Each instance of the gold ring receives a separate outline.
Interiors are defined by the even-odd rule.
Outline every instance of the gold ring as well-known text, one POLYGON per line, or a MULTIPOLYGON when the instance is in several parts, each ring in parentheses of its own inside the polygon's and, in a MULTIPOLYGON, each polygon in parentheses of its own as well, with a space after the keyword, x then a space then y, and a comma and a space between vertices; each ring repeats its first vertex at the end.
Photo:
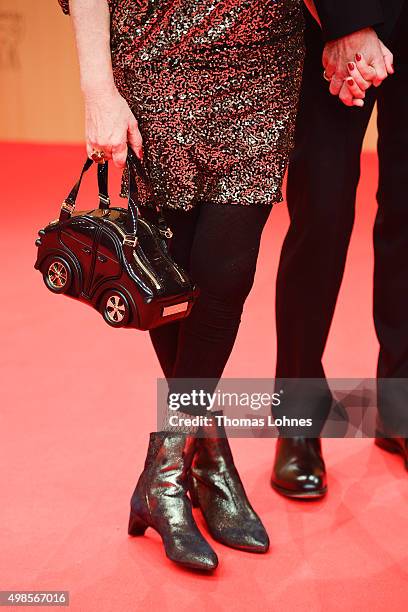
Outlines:
POLYGON ((103 151, 99 150, 95 150, 92 152, 91 159, 97 163, 105 163, 105 155, 103 151))
POLYGON ((323 73, 323 77, 327 82, 331 82, 331 78, 328 77, 325 69, 323 73))

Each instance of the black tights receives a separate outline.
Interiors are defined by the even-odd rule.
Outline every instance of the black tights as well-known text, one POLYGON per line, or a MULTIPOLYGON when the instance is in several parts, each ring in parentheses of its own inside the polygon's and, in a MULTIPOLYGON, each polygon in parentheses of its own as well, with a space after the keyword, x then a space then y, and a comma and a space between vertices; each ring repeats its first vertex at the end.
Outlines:
POLYGON ((236 339, 244 304, 253 284, 262 231, 273 206, 269 205, 248 206, 250 205, 202 203, 191 211, 165 210, 165 217, 174 233, 170 245, 170 251, 173 257, 191 276, 200 289, 200 294, 189 316, 185 319, 151 330, 150 337, 166 378, 205 378, 220 379, 236 339))

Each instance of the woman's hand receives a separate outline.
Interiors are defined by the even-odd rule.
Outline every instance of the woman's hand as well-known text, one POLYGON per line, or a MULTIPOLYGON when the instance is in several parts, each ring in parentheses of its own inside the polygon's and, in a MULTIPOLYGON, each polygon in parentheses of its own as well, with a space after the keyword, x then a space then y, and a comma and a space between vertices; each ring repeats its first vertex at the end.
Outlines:
POLYGON ((90 158, 94 151, 103 151, 105 160, 112 159, 114 164, 121 169, 125 166, 127 154, 127 143, 131 146, 137 156, 141 159, 143 155, 142 140, 138 127, 138 123, 126 101, 119 93, 115 86, 114 87, 109 90, 96 93, 84 93, 85 101, 87 154, 90 158))
MULTIPOLYGON (((349 76, 346 80, 340 93, 340 98, 347 106, 364 106, 365 91, 372 85, 377 86, 382 83, 377 81, 377 74, 374 68, 366 62, 362 54, 356 54, 356 62, 348 62, 348 68, 349 76), (342 98, 342 92, 345 99, 342 98)), ((387 75, 394 75, 393 58, 393 54, 379 39, 380 47, 382 52, 387 75)))
POLYGON ((115 84, 112 67, 110 37, 110 13, 107 0, 70 0, 69 4, 74 26, 79 62, 81 87, 85 102, 87 154, 91 158, 93 151, 102 151, 106 160, 112 159, 115 165, 121 168, 125 166, 127 154, 127 143, 131 146, 137 156, 142 158, 142 141, 137 122, 125 99, 121 96, 115 84))

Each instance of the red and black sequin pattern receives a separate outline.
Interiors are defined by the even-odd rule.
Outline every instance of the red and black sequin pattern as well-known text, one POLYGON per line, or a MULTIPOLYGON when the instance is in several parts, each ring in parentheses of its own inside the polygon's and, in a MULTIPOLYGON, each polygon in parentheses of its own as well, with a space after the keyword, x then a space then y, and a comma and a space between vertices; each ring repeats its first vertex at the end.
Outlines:
POLYGON ((110 0, 112 57, 115 80, 119 90, 128 102, 138 120, 144 143, 144 161, 149 178, 149 184, 138 181, 140 205, 149 205, 152 198, 171 208, 190 209, 199 201, 248 205, 271 204, 282 200, 281 188, 293 137, 304 54, 302 0, 110 0))

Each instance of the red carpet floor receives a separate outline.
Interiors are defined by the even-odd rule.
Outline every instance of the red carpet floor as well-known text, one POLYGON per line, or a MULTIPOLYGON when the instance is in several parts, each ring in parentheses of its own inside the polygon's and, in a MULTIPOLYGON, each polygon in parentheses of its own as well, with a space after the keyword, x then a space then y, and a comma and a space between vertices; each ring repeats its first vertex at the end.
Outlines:
MULTIPOLYGON (((161 374, 146 333, 129 330, 112 330, 92 309, 48 292, 34 267, 36 231, 57 215, 59 204, 75 180, 84 156, 82 147, 1 144, 1 301, 2 307, 1 396, 1 502, 0 589, 70 590, 71 610, 89 612, 160 610, 167 612, 235 610, 336 611, 405 610, 408 602, 408 551, 407 547, 408 477, 400 460, 374 447, 371 440, 324 440, 329 475, 329 494, 323 502, 302 504, 285 500, 271 490, 269 480, 274 448, 273 439, 231 441, 247 491, 269 532, 272 545, 268 555, 258 556, 232 550, 211 541, 220 558, 220 566, 214 576, 197 575, 178 568, 165 558, 159 538, 152 530, 138 540, 127 536, 129 498, 144 462, 148 433, 155 428, 155 378, 161 374)), ((328 376, 374 376, 377 347, 371 316, 372 248, 371 239, 377 171, 375 154, 363 158, 363 175, 358 200, 358 213, 346 274, 325 359, 328 376)), ((286 207, 276 207, 265 230, 255 286, 246 307, 243 325, 225 375, 237 377, 273 377, 275 354, 274 311, 274 282, 279 252, 287 224, 286 207)), ((82 201, 87 208, 94 183, 87 179, 82 201)))

